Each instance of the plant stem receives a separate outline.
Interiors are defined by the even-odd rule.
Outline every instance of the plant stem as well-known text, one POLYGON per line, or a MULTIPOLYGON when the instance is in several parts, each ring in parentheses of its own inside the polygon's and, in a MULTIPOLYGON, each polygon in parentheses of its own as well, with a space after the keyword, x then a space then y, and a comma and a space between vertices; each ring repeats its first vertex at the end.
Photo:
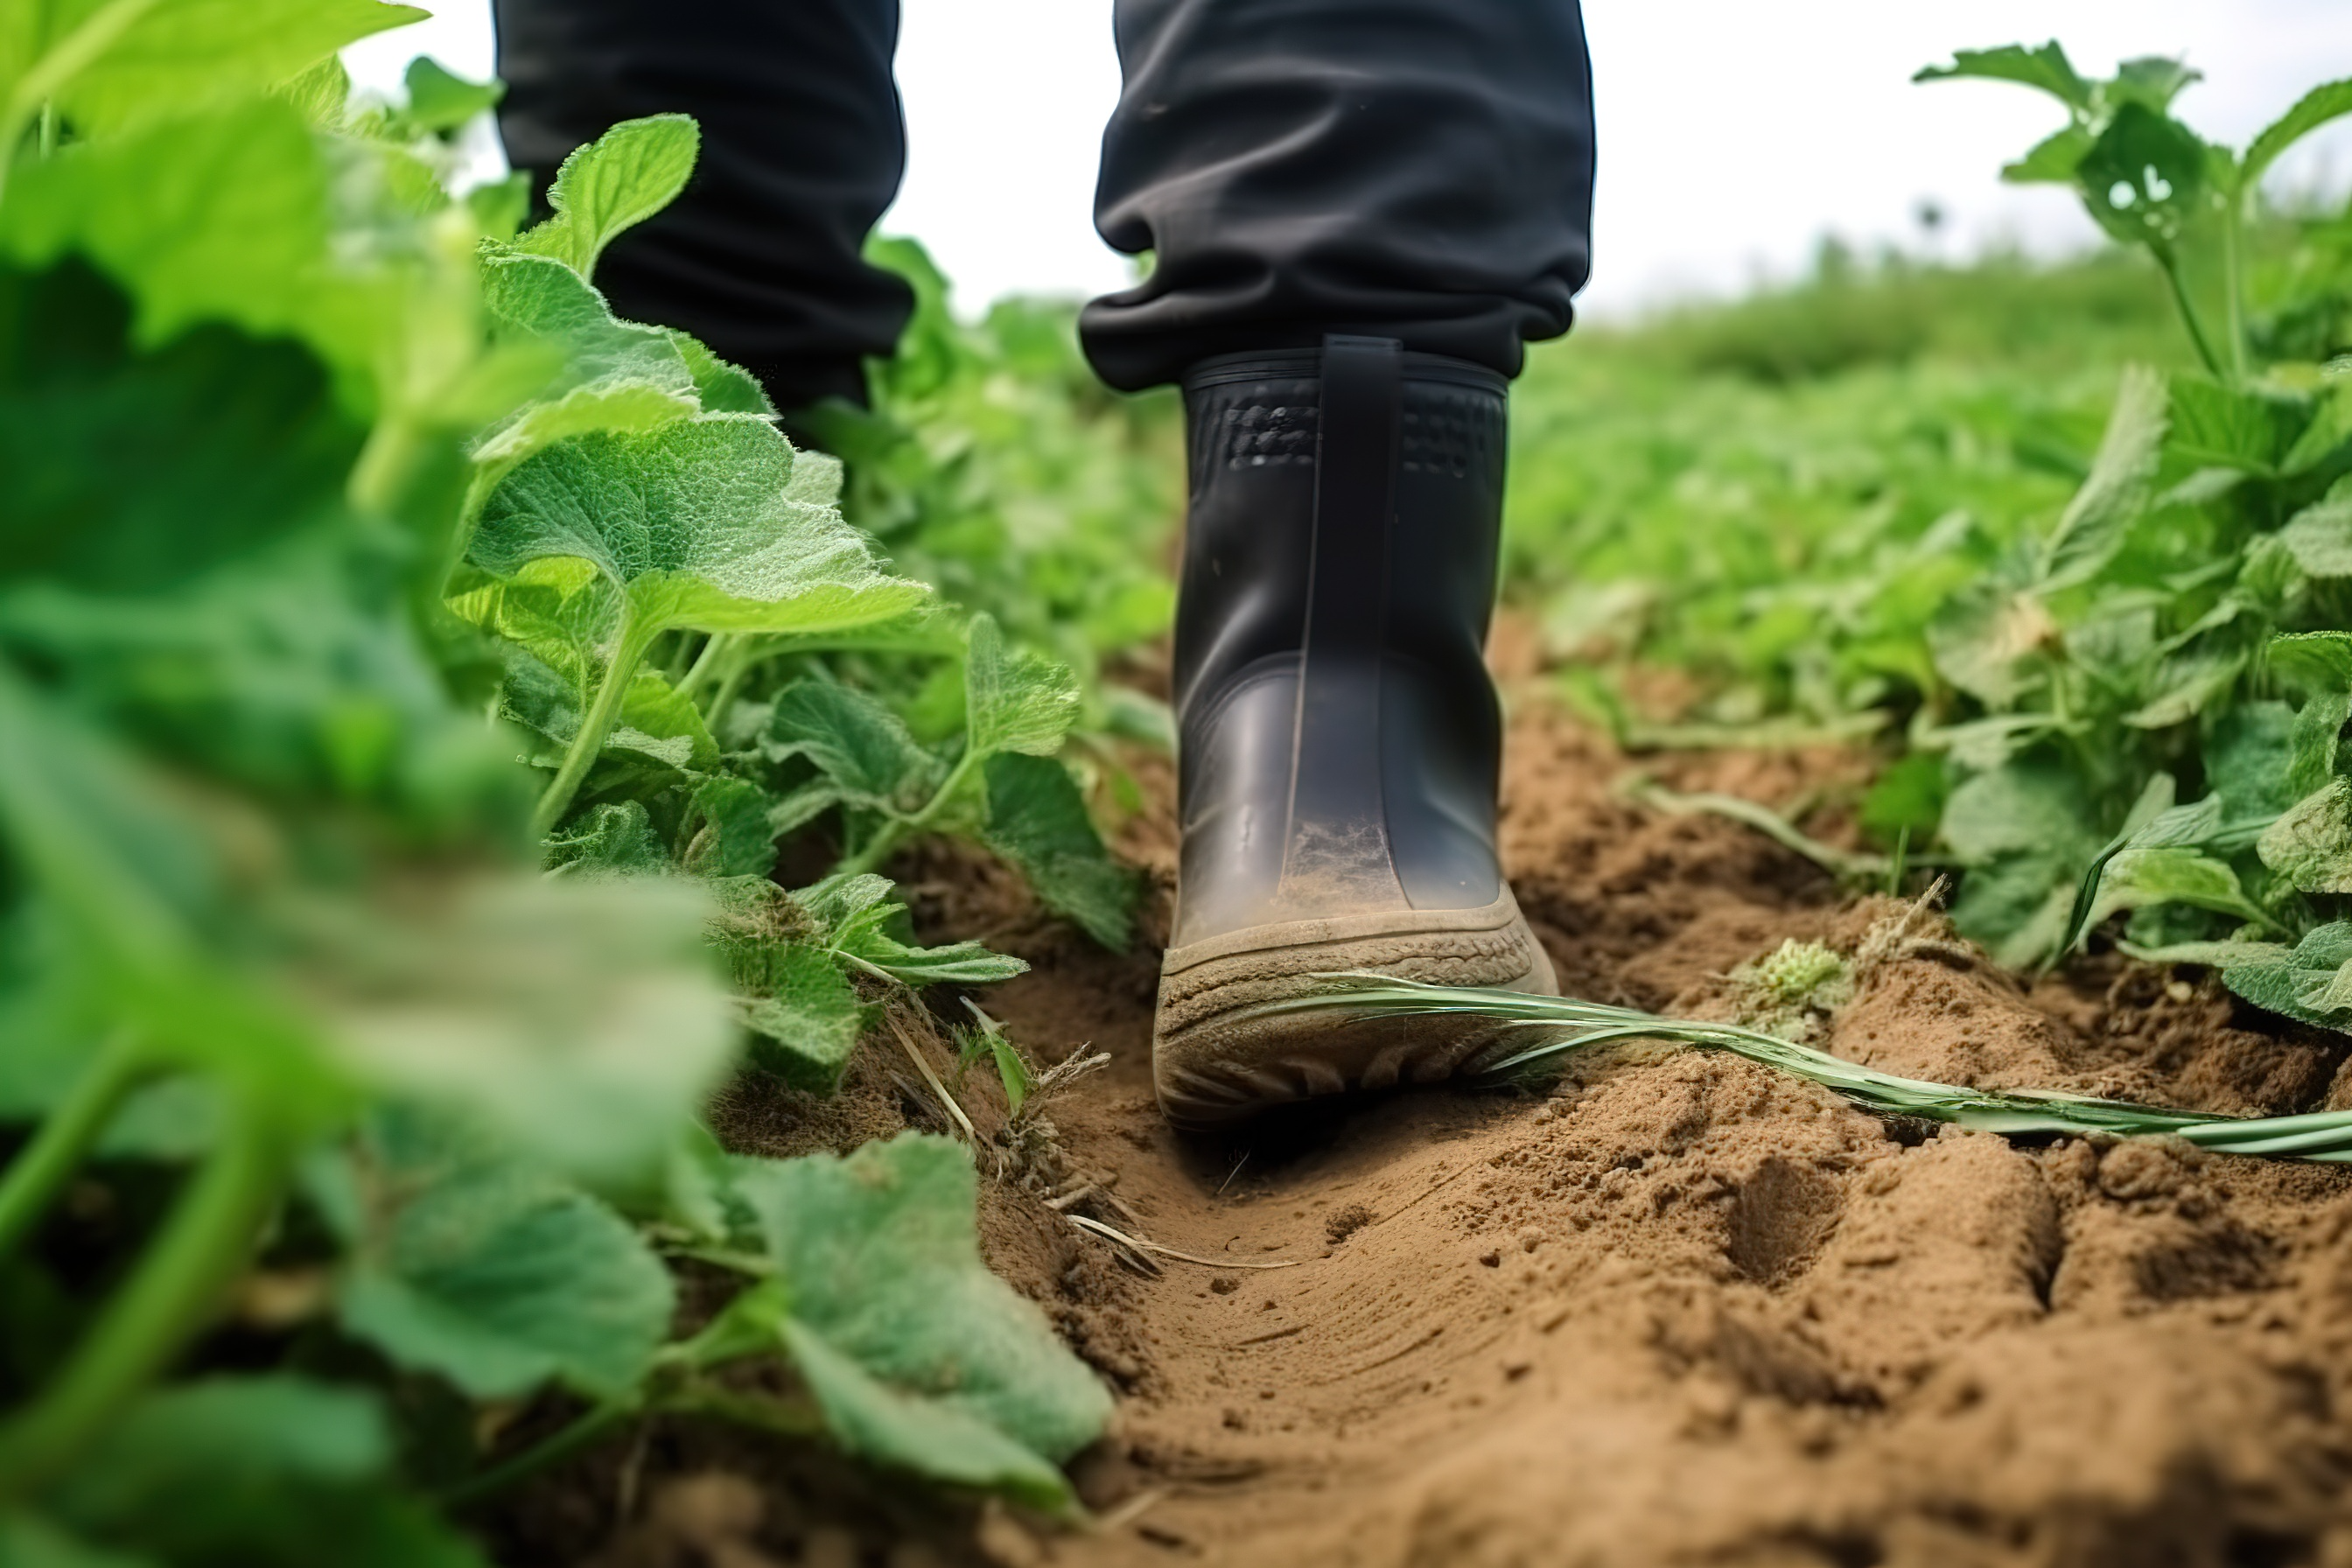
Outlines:
POLYGON ((244 1260, 278 1192, 286 1165, 277 1135, 246 1094, 238 1094, 214 1150, 183 1190, 158 1236, 149 1243, 136 1268, 74 1351, 64 1370, 31 1406, 0 1429, 0 1500, 16 1500, 74 1466, 85 1449, 205 1323, 221 1291, 244 1260))
POLYGON ((124 1096, 143 1076, 148 1067, 136 1036, 124 1029, 105 1043, 62 1102, 53 1109, 33 1139, 0 1175, 0 1259, 8 1256, 47 1210, 53 1197, 102 1131, 124 1096))
POLYGON ((913 816, 891 819, 858 853, 845 859, 836 868, 836 874, 856 875, 873 871, 889 854, 908 838, 926 830, 960 789, 982 757, 969 748, 931 798, 913 816))
POLYGON ((2151 245, 2150 248, 2164 273, 2185 326, 2204 365, 2216 379, 2226 382, 2231 379, 2216 353, 2179 269, 2177 258, 2169 247, 2151 245))
POLYGON ((735 649, 728 669, 704 714, 706 723, 715 733, 722 718, 734 700, 757 659, 756 648, 740 646, 735 649))
POLYGON ((53 101, 45 101, 41 107, 38 122, 38 154, 44 161, 55 155, 58 143, 59 120, 53 101))
POLYGON ((2233 380, 2242 383, 2248 375, 2249 361, 2243 310, 2242 271, 2242 226, 2243 201, 2234 194, 2226 200, 2223 230, 2223 249, 2226 324, 2233 380))
POLYGON ((555 776, 543 794, 532 819, 531 833, 534 839, 543 839, 564 815, 618 719, 634 677, 652 638, 639 627, 635 610, 625 611, 615 654, 555 776))
POLYGON ((519 1454, 441 1493, 438 1500, 444 1506, 457 1507, 481 1500, 587 1447, 638 1413, 636 1405, 616 1403, 596 1405, 545 1438, 519 1454))
POLYGON ((731 648, 734 639, 730 634, 714 633, 708 637, 698 656, 678 684, 679 692, 690 701, 717 667, 722 657, 731 648))

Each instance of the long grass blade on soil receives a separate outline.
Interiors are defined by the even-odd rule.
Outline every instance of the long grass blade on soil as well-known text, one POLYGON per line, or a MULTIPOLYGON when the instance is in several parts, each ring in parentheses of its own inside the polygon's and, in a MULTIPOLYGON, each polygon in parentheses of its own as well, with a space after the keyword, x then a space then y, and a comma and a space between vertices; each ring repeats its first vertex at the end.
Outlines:
POLYGON ((1553 1056, 1615 1041, 1646 1038, 1723 1050, 1827 1087, 1867 1110, 2011 1135, 2176 1136, 2219 1152, 2352 1163, 2352 1111, 2325 1111, 2294 1116, 2249 1119, 2146 1106, 2044 1090, 1980 1090, 1878 1072, 1814 1047, 1730 1024, 1664 1017, 1632 1008, 1489 988, 1447 987, 1364 973, 1319 975, 1331 990, 1263 1006, 1258 1016, 1336 1011, 1363 1016, 1481 1016, 1546 1037, 1486 1065, 1484 1072, 1497 1075, 1553 1056))

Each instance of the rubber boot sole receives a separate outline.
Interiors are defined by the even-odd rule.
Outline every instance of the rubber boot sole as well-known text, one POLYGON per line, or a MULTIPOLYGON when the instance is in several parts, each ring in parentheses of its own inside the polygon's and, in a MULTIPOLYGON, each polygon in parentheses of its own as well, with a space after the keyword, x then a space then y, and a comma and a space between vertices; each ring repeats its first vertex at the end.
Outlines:
POLYGON ((1169 951, 1163 959, 1154 1033, 1153 1078, 1162 1112, 1180 1128, 1205 1130, 1232 1125, 1276 1105, 1327 1095, 1443 1080, 1496 1056, 1504 1031, 1489 1020, 1438 1016, 1354 1021, 1328 1014, 1253 1017, 1255 1008, 1320 990, 1315 975, 1361 971, 1435 984, 1509 988, 1542 994, 1559 994, 1551 964, 1507 889, 1494 904, 1469 910, 1411 910, 1295 921, 1249 928, 1169 951))

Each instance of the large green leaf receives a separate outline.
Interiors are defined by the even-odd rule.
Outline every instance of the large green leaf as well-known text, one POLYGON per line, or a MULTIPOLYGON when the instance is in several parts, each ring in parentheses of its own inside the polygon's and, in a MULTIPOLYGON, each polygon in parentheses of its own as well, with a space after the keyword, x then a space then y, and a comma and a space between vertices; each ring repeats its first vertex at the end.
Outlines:
MULTIPOLYGON (((21 62, 76 125, 86 132, 108 132, 255 91, 291 78, 321 58, 370 34, 426 19, 428 11, 369 0, 153 0, 145 5, 115 0, 64 0, 56 5, 22 7, 36 31, 32 59, 21 62)), ((17 87, 19 80, 0 80, 0 94, 17 87)))
POLYGON ((663 114, 623 122, 569 155, 547 193, 553 216, 518 237, 519 248, 556 258, 587 278, 604 247, 619 234, 666 207, 684 186, 699 153, 699 132, 694 121, 683 114, 663 114))
MULTIPOLYGON (((737 1185, 755 1211, 789 1295, 792 1317, 869 1379, 990 1427, 1050 1460, 1066 1458, 1098 1436, 1110 1411, 1110 1397, 1092 1374, 1059 1342, 1040 1311, 985 1267, 974 1233, 975 1177, 963 1147, 947 1139, 908 1134, 841 1159, 820 1154, 786 1162, 743 1161, 737 1185)), ((862 1400, 843 1417, 861 1440, 889 1446, 870 1457, 919 1467, 930 1451, 903 1422, 879 1415, 862 1400)))
POLYGON ((35 577, 81 592, 140 595, 174 587, 199 574, 239 563, 289 534, 342 518, 344 482, 366 433, 334 405, 328 378, 313 357, 286 342, 263 342, 225 326, 205 327, 147 354, 131 345, 128 301, 78 258, 37 274, 0 266, 0 471, 8 480, 8 503, 0 510, 0 586, 35 577))
POLYGON ((482 1568, 483 1557, 417 1503, 393 1489, 393 1435, 373 1394, 279 1374, 245 1378, 210 1377, 150 1393, 105 1436, 47 1501, 56 1517, 91 1542, 146 1553, 176 1568, 315 1568, 324 1549, 351 1568, 482 1568))
MULTIPOLYGON (((475 352, 471 323, 464 313, 412 316, 401 278, 331 254, 332 175, 310 127, 294 105, 268 98, 61 150, 53 159, 23 163, 11 175, 0 214, 0 254, 31 268, 46 267, 69 253, 81 252, 131 296, 138 344, 153 347, 202 321, 223 321, 261 336, 293 335, 317 353, 336 374, 339 396, 352 409, 373 414, 385 368, 418 354, 462 367, 475 352)), ((452 406, 440 412, 461 420, 470 407, 452 406)), ((362 168, 371 153, 354 149, 349 157, 362 168)))
POLYGON ((793 500, 785 493, 794 458, 789 443, 759 416, 707 415, 644 435, 593 433, 539 452, 510 472, 488 498, 468 558, 495 576, 509 576, 530 562, 556 556, 585 560, 624 591, 628 636, 646 642, 662 630, 680 627, 709 632, 835 630, 864 625, 906 612, 926 596, 923 585, 880 574, 861 537, 834 510, 793 500))

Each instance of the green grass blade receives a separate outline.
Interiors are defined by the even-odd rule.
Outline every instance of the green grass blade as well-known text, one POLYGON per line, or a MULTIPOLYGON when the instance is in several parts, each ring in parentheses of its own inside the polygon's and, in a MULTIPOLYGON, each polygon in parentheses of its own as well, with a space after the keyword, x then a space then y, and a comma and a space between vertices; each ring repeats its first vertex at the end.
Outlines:
POLYGON ((1543 996, 1496 989, 1439 986, 1363 973, 1318 975, 1328 990, 1255 1008, 1255 1016, 1331 1011, 1364 1016, 1482 1016, 1507 1027, 1548 1032, 1552 1037, 1502 1058, 1481 1070, 1499 1075, 1546 1058, 1620 1040, 1651 1038, 1731 1053, 1819 1084, 1876 1113, 1920 1118, 2005 1135, 2178 1136, 2216 1152, 2336 1163, 2352 1161, 2352 1111, 2328 1111, 2273 1118, 2235 1118, 2041 1090, 1986 1091, 1883 1073, 1813 1047, 1729 1024, 1671 1018, 1573 998, 1543 996))

